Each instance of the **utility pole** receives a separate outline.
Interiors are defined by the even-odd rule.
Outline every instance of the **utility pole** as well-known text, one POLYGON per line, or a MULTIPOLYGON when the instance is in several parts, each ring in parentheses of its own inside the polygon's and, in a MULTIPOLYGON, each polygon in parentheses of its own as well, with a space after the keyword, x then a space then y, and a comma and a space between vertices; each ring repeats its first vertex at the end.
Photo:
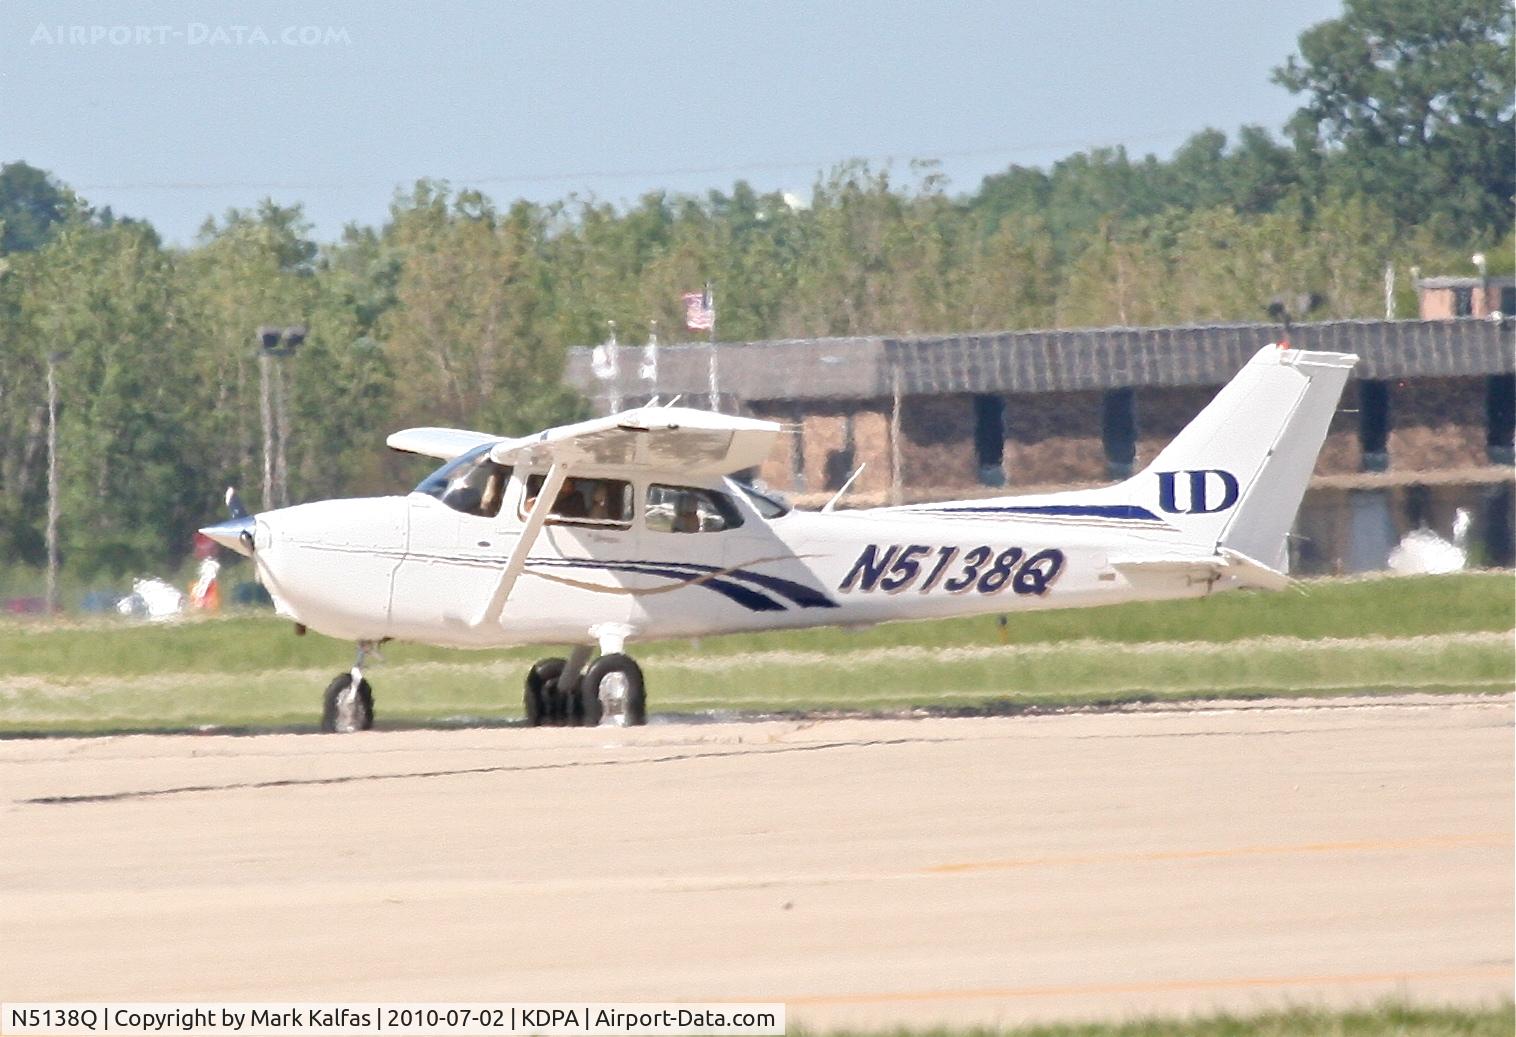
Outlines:
POLYGON ((48 407, 47 446, 48 460, 46 538, 47 563, 46 584, 46 608, 49 614, 59 610, 58 577, 59 563, 57 533, 59 514, 57 457, 57 394, 56 367, 67 355, 59 352, 49 352, 47 356, 46 380, 48 407))
POLYGON ((263 430, 263 499, 265 509, 283 507, 289 504, 286 452, 286 444, 289 434, 283 361, 292 356, 303 342, 307 333, 305 327, 297 325, 283 328, 262 325, 257 331, 261 389, 260 408, 263 430))
POLYGON ((898 358, 891 362, 892 399, 889 431, 890 439, 891 472, 890 503, 897 506, 903 503, 901 435, 901 414, 903 401, 901 373, 898 358))
POLYGON ((274 420, 276 430, 274 464, 274 492, 278 507, 286 507, 289 503, 287 474, 286 443, 289 434, 286 403, 284 364, 281 358, 274 368, 273 390, 274 420))
POLYGON ((262 430, 262 510, 270 510, 276 506, 273 500, 273 447, 272 443, 273 429, 271 404, 270 367, 272 361, 271 348, 268 342, 271 335, 277 343, 277 332, 273 329, 259 329, 258 337, 262 343, 262 348, 258 356, 260 379, 260 410, 262 430))

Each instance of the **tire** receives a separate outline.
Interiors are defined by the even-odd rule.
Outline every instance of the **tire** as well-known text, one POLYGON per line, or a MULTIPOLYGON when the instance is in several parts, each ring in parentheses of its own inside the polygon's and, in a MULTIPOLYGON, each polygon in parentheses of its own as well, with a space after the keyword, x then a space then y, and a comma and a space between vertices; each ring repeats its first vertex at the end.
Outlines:
POLYGON ((646 695, 644 678, 640 668, 632 658, 620 652, 599 657, 586 671, 581 680, 578 698, 586 725, 597 726, 606 715, 621 726, 641 726, 646 724, 646 695), (608 700, 613 708, 606 709, 608 700))
POLYGON ((360 680, 355 694, 351 694, 352 673, 342 673, 333 679, 326 688, 323 699, 322 731, 326 733, 351 733, 372 728, 374 717, 372 687, 366 679, 360 680))
POLYGON ((535 727, 554 723, 555 714, 556 680, 566 664, 566 660, 562 658, 548 658, 539 661, 531 667, 526 678, 524 701, 527 726, 535 727))
POLYGON ((570 727, 585 726, 585 717, 582 698, 575 690, 559 688, 555 682, 555 688, 563 715, 563 725, 570 727))

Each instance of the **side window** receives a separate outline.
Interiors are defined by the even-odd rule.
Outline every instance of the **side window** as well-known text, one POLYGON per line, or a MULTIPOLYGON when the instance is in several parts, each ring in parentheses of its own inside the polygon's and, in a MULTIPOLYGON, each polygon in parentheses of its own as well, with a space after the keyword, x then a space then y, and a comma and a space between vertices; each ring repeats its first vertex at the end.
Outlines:
MULTIPOLYGON (((622 480, 571 477, 566 479, 549 513, 549 522, 629 529, 633 512, 633 486, 622 480)), ((534 505, 545 480, 545 474, 535 474, 528 478, 521 513, 523 519, 534 505)))
POLYGON ((648 529, 658 532, 689 533, 716 532, 741 526, 741 514, 725 494, 710 490, 654 484, 649 486, 644 516, 648 529))

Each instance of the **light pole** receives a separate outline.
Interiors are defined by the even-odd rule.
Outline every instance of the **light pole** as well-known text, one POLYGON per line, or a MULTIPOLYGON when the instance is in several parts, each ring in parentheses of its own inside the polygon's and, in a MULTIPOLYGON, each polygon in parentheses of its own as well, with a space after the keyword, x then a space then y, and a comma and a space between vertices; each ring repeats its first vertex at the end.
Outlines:
POLYGON ((48 465, 47 492, 47 511, 45 535, 47 558, 46 589, 46 607, 49 614, 58 611, 59 601, 57 581, 59 564, 57 536, 59 513, 57 455, 57 389, 56 368, 68 354, 54 351, 47 354, 46 381, 48 409, 47 443, 48 465))
POLYGON ((263 500, 265 509, 287 506, 288 502, 287 471, 285 446, 288 435, 285 384, 282 360, 293 355, 306 338, 307 330, 303 325, 286 327, 260 326, 256 333, 259 349, 260 385, 260 407, 263 431, 263 500))

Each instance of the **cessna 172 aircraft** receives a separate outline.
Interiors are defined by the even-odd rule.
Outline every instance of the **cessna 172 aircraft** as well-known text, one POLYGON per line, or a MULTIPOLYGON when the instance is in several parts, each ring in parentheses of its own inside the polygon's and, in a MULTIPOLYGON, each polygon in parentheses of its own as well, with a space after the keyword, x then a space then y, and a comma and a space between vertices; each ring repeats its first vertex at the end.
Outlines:
POLYGON ((569 655, 541 660, 525 676, 525 705, 528 724, 643 724, 647 715, 644 676, 625 648, 636 640, 1095 605, 1119 601, 1195 597, 1233 588, 1286 586, 1286 539, 1355 356, 1264 346, 1145 470, 1114 486, 1069 492, 844 511, 798 512, 732 476, 765 460, 782 428, 776 423, 679 407, 643 407, 514 439, 454 429, 415 428, 390 435, 388 446, 446 462, 408 495, 309 503, 249 516, 228 492, 233 518, 201 532, 252 559, 280 614, 321 633, 359 643, 356 663, 326 688, 322 726, 329 731, 366 730, 373 721, 373 696, 363 668, 371 650, 391 638, 472 649, 533 643, 572 645, 569 655))

